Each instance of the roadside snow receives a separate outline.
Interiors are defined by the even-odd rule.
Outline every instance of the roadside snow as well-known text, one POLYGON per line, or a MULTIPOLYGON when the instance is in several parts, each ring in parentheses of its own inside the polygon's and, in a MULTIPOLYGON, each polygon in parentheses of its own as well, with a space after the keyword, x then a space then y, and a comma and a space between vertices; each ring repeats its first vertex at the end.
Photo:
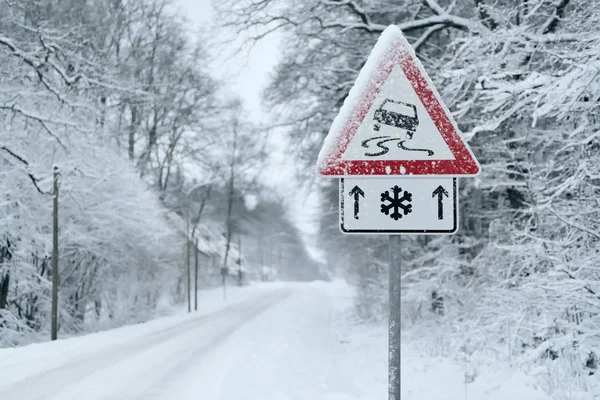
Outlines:
POLYGON ((223 293, 221 288, 198 292, 198 312, 187 314, 187 305, 173 308, 173 316, 163 317, 144 323, 127 326, 78 337, 62 338, 53 342, 38 343, 16 348, 0 349, 0 389, 5 386, 63 365, 68 359, 82 359, 103 349, 107 350, 119 345, 171 328, 219 311, 236 304, 253 300, 286 286, 280 283, 263 283, 245 287, 233 287, 227 288, 227 300, 223 300, 223 293))
MULTIPOLYGON (((551 397, 538 388, 533 377, 504 365, 493 364, 475 369, 471 365, 446 358, 436 357, 419 350, 409 333, 403 335, 401 353, 401 400, 504 400, 508 399, 539 400, 550 400, 551 397)), ((337 335, 346 348, 344 352, 346 359, 341 361, 356 386, 361 388, 356 398, 362 400, 387 398, 387 327, 380 325, 357 325, 350 310, 353 290, 343 282, 335 282, 331 287, 338 293, 334 298, 338 316, 337 335)))

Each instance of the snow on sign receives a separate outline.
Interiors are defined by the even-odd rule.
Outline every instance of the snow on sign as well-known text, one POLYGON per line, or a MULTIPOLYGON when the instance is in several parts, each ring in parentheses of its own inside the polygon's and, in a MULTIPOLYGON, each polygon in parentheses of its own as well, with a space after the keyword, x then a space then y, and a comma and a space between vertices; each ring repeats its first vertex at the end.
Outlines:
POLYGON ((343 233, 406 234, 451 234, 457 232, 458 210, 457 178, 441 177, 426 177, 406 179, 397 177, 391 177, 375 179, 364 177, 340 178, 340 228, 343 233))
POLYGON ((331 128, 319 155, 317 170, 320 175, 328 177, 353 176, 473 176, 479 174, 480 166, 461 136, 449 112, 410 45, 396 26, 390 26, 383 32, 343 105, 331 128))

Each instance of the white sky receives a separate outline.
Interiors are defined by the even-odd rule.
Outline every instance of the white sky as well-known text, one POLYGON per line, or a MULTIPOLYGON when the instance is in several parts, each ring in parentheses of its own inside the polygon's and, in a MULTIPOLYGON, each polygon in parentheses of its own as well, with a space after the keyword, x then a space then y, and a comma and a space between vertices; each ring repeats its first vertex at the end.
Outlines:
MULTIPOLYGON (((269 76, 278 61, 278 41, 276 36, 272 35, 261 40, 248 52, 236 53, 239 44, 232 44, 223 49, 210 49, 211 56, 218 56, 214 63, 212 72, 216 78, 229 82, 227 90, 241 98, 252 119, 258 123, 268 122, 269 116, 261 106, 261 95, 263 90, 269 82, 269 76)), ((268 170, 264 172, 266 182, 277 188, 277 191, 287 198, 294 193, 299 199, 292 208, 291 212, 299 228, 305 233, 310 252, 317 258, 322 258, 315 245, 316 226, 315 213, 318 199, 315 192, 307 193, 298 193, 298 187, 294 175, 294 159, 286 157, 284 140, 275 135, 271 135, 270 139, 275 150, 272 155, 268 170)), ((196 26, 189 30, 208 29, 214 21, 215 17, 211 4, 211 0, 176 0, 183 10, 187 18, 196 26)))
MULTIPOLYGON (((257 119, 264 117, 260 104, 260 95, 262 90, 268 82, 268 75, 277 62, 277 43, 275 38, 269 36, 257 44, 250 52, 249 57, 245 54, 235 54, 235 44, 224 50, 220 49, 216 52, 212 48, 211 55, 218 56, 212 71, 218 78, 225 79, 229 82, 232 91, 240 96, 244 102, 247 109, 254 114, 260 114, 257 119)), ((191 27, 191 31, 198 29, 209 29, 215 18, 211 4, 211 0, 177 0, 185 15, 196 27, 191 27)))

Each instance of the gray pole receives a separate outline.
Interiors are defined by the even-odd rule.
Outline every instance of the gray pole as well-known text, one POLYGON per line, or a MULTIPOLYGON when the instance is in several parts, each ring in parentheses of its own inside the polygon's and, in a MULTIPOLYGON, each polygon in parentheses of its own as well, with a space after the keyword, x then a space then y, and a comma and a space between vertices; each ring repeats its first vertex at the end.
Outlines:
POLYGON ((53 217, 52 238, 53 242, 52 253, 52 287, 51 310, 51 340, 57 340, 58 322, 58 287, 59 283, 58 276, 58 203, 59 190, 58 179, 59 174, 58 167, 55 166, 53 170, 53 217))
POLYGON ((190 245, 190 231, 189 227, 190 223, 189 218, 189 207, 186 212, 186 264, 187 286, 187 293, 188 313, 192 312, 191 311, 191 278, 190 245))
POLYGON ((199 240, 200 239, 196 238, 195 247, 195 266, 194 287, 194 310, 197 311, 198 309, 198 255, 199 249, 198 251, 199 240))
POLYGON ((241 235, 242 234, 238 235, 238 250, 239 256, 238 261, 239 265, 238 274, 238 285, 241 286, 243 285, 243 280, 242 261, 242 250, 241 235))
POLYGON ((389 235, 389 251, 390 255, 389 274, 389 373, 388 378, 389 400, 400 400, 400 362, 401 360, 400 343, 401 329, 400 331, 401 299, 400 287, 401 277, 401 236, 397 235, 389 235))

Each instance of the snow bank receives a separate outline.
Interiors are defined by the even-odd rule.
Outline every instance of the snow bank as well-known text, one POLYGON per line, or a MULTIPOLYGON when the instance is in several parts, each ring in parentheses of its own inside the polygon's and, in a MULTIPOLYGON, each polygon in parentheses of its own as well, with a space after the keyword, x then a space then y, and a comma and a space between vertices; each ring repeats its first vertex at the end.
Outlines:
MULTIPOLYGON (((403 335, 401 354, 401 400, 454 400, 458 399, 489 400, 523 399, 530 400, 551 400, 550 396, 544 392, 536 382, 536 378, 510 366, 490 361, 488 366, 475 367, 467 362, 460 362, 452 359, 432 356, 426 352, 408 332, 403 335)), ((361 400, 387 398, 387 327, 382 325, 357 324, 351 309, 354 289, 343 282, 338 281, 331 284, 331 288, 336 291, 336 318, 337 336, 347 349, 345 367, 350 369, 357 384, 363 390, 361 400)))

